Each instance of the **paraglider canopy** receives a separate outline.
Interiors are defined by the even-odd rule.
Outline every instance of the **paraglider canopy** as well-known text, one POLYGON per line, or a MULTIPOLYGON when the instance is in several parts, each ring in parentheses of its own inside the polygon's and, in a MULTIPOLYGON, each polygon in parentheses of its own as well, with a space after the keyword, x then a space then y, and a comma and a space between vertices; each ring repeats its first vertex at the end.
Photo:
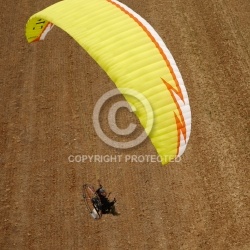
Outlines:
POLYGON ((26 27, 26 35, 28 42, 32 42, 43 40, 47 34, 52 28, 55 25, 66 31, 70 35, 81 45, 104 70, 116 85, 118 89, 129 89, 133 92, 139 93, 150 103, 151 109, 149 112, 141 103, 141 98, 132 98, 128 95, 123 95, 134 110, 136 115, 144 128, 161 159, 162 164, 165 164, 176 157, 181 156, 185 149, 189 139, 191 128, 191 115, 188 96, 182 77, 172 56, 165 44, 149 23, 136 13, 125 5, 115 0, 72 0, 70 1, 61 1, 33 15, 29 20, 26 27), (148 129, 149 124, 153 124, 152 129, 148 129))

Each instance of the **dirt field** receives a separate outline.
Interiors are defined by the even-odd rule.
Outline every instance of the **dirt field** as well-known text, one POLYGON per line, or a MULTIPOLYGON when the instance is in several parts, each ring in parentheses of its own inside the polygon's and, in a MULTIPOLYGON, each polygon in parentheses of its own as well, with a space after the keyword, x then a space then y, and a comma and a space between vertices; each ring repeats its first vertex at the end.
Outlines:
MULTIPOLYGON (((114 89, 114 85, 90 56, 70 37, 56 26, 43 42, 27 44, 24 33, 26 22, 31 15, 57 1, 55 0, 34 1, 25 0, 16 2, 1 1, 1 42, 0 139, 0 250, 53 249, 73 249, 108 250, 112 249, 165 250, 212 250, 250 250, 250 118, 250 4, 249 0, 195 0, 122 1, 146 19, 156 30, 163 39, 175 59, 184 80, 189 96, 192 114, 192 130, 189 144, 180 162, 174 162, 163 167, 157 162, 142 163, 130 162, 98 162, 72 163, 67 159, 71 155, 155 155, 155 151, 149 140, 135 148, 127 150, 118 150, 104 144, 96 134, 92 121, 93 108, 98 99, 109 90, 114 89), (121 212, 120 216, 104 215, 102 220, 94 221, 88 214, 82 198, 82 183, 97 184, 98 177, 117 200, 117 209, 121 212)), ((117 121, 125 127, 136 120, 133 114, 123 110, 117 121)))

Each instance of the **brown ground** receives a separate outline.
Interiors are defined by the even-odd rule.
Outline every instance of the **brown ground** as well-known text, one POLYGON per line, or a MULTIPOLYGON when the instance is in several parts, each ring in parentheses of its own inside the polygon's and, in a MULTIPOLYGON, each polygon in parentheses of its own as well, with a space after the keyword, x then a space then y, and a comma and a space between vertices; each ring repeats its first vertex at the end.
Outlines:
MULTIPOLYGON (((160 250, 201 249, 250 250, 249 150, 250 146, 249 104, 250 90, 250 0, 195 0, 122 1, 150 22, 166 43, 173 55, 186 83, 192 110, 192 134, 186 151, 180 163, 171 163, 164 167, 157 163, 107 162, 68 163, 68 156, 80 154, 123 155, 134 154, 139 155, 156 154, 149 140, 135 149, 122 151, 116 150, 104 144, 96 135, 91 120, 94 105, 101 95, 115 86, 94 61, 62 30, 55 28, 48 36, 46 41, 30 45, 25 41, 24 28, 30 15, 57 1, 53 0, 36 1, 25 0, 21 1, 1 1, 1 29, 0 152, 0 212, 0 249, 95 249, 99 250, 120 249, 160 250), (100 177, 107 189, 112 191, 118 201, 117 206, 122 215, 115 217, 105 215, 101 221, 94 221, 88 215, 81 196, 81 185, 86 182, 95 184, 100 177)), ((134 119, 134 115, 124 111, 122 120, 125 127, 134 119)))

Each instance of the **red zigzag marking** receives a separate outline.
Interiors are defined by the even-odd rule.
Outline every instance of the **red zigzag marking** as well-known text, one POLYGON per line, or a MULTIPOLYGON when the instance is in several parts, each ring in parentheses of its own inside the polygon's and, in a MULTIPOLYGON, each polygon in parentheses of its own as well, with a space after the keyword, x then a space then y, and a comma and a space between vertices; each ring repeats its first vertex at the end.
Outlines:
POLYGON ((178 102, 174 94, 174 92, 180 97, 183 102, 184 102, 184 100, 183 95, 179 86, 177 86, 177 90, 174 88, 168 83, 163 79, 162 80, 164 84, 165 84, 171 95, 177 107, 179 114, 180 120, 178 117, 176 113, 174 112, 177 128, 178 134, 178 138, 177 155, 179 154, 180 141, 181 137, 180 139, 181 132, 183 134, 185 142, 186 142, 186 126, 182 111, 178 102))

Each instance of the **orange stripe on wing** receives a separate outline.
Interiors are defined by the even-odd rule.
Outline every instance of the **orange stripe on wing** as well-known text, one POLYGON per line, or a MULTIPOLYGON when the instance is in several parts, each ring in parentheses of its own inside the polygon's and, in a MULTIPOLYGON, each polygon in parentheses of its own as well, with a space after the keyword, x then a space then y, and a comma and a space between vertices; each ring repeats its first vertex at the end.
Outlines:
POLYGON ((180 119, 178 117, 174 111, 174 113, 177 127, 178 135, 178 139, 177 156, 179 152, 180 142, 180 137, 181 133, 183 134, 185 142, 186 142, 186 128, 185 119, 184 119, 182 111, 178 102, 174 94, 174 92, 180 97, 183 102, 184 102, 184 99, 180 87, 179 89, 179 85, 177 88, 178 90, 175 89, 168 83, 163 79, 162 80, 164 84, 165 84, 171 95, 175 103, 178 110, 180 119))

